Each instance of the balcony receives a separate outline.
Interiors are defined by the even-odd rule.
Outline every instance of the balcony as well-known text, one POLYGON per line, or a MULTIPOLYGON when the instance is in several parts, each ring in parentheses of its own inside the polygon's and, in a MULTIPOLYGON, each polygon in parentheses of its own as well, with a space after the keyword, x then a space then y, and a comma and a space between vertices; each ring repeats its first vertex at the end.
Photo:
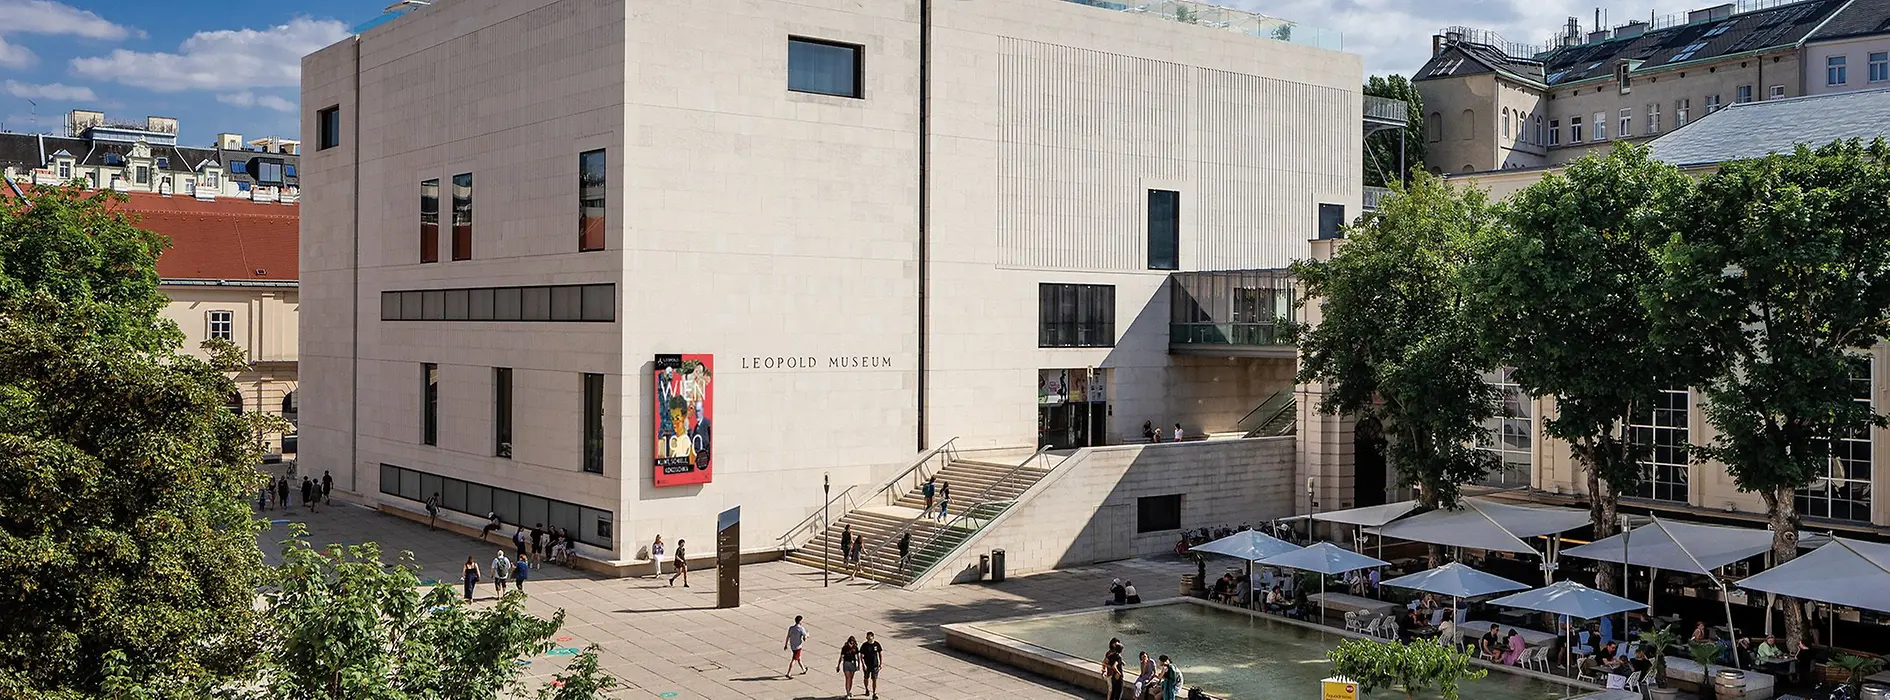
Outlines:
POLYGON ((1285 269, 1173 273, 1169 280, 1171 301, 1170 354, 1294 358, 1297 353, 1297 318, 1295 281, 1285 269))
POLYGON ((1365 95, 1363 101, 1363 119, 1367 126, 1367 133, 1378 129, 1395 128, 1402 128, 1409 123, 1409 107, 1406 101, 1369 95, 1365 95))
POLYGON ((1384 187, 1364 186, 1362 195, 1361 206, 1366 211, 1377 211, 1385 200, 1391 196, 1392 190, 1384 187))
POLYGON ((1343 50, 1342 34, 1336 31, 1307 26, 1287 20, 1192 0, 1152 0, 1140 2, 1109 0, 1064 0, 1069 2, 1110 10, 1143 14, 1164 19, 1241 33, 1246 35, 1304 45, 1335 51, 1343 50))

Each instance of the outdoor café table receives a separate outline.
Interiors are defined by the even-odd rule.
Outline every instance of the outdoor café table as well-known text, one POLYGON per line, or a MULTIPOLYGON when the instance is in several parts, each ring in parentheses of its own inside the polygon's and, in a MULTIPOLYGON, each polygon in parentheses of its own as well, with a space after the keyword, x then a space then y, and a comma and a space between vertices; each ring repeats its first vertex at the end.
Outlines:
MULTIPOLYGON (((1507 637, 1509 629, 1515 629, 1524 640, 1526 645, 1531 647, 1543 645, 1556 638, 1555 634, 1522 627, 1498 623, 1500 637, 1507 637)), ((1458 627, 1461 635, 1469 639, 1474 639, 1480 637, 1487 632, 1493 623, 1480 620, 1471 620, 1458 627)))
POLYGON ((1317 593, 1307 596, 1309 608, 1316 610, 1323 604, 1329 614, 1341 614, 1349 612, 1364 611, 1379 614, 1393 614, 1404 607, 1393 603, 1341 593, 1328 593, 1317 593))

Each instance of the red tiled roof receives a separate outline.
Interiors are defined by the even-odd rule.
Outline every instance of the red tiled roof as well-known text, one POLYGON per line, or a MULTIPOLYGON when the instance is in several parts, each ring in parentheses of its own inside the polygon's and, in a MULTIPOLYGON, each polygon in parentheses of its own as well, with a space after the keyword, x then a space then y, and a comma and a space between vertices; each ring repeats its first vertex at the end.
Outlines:
POLYGON ((157 267, 162 279, 209 279, 239 281, 295 281, 299 274, 299 206, 224 198, 203 202, 192 197, 133 193, 119 209, 133 214, 139 226, 170 238, 171 246, 160 256, 157 267))

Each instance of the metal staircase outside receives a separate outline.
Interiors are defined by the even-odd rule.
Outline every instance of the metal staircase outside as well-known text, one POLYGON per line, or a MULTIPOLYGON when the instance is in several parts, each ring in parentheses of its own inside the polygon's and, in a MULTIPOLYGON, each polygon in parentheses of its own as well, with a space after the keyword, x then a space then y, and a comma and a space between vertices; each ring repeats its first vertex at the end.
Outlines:
POLYGON ((1054 467, 1041 449, 1016 465, 951 456, 936 470, 922 468, 931 460, 925 460, 900 477, 923 474, 917 478, 897 478, 882 490, 888 495, 851 504, 843 514, 789 554, 788 560, 816 568, 826 567, 837 572, 850 571, 839 548, 842 533, 865 538, 859 575, 864 578, 901 586, 919 578, 1010 506, 1054 467), (937 519, 936 501, 933 511, 925 514, 922 486, 927 477, 951 486, 952 495, 944 521, 937 519), (897 544, 906 534, 911 536, 910 559, 902 569, 897 544))
POLYGON ((1237 430, 1243 433, 1243 437, 1275 437, 1295 434, 1297 427, 1297 401, 1295 393, 1290 388, 1277 391, 1253 410, 1237 424, 1237 430))

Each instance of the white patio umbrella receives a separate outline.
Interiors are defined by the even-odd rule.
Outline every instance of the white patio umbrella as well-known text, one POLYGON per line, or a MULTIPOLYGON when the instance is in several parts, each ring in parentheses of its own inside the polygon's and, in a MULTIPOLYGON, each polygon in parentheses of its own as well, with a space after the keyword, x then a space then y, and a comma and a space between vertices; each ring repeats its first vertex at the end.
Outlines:
POLYGON ((1477 570, 1457 562, 1451 562, 1439 567, 1385 581, 1380 585, 1398 587, 1451 596, 1453 600, 1452 613, 1453 621, 1459 599, 1527 589, 1529 585, 1477 570))
POLYGON ((1298 545, 1249 529, 1214 541, 1190 548, 1190 552, 1203 552, 1237 558, 1246 561, 1248 566, 1247 576, 1251 582, 1254 562, 1260 560, 1301 549, 1298 545))
POLYGON ((1325 618, 1324 576, 1342 574, 1346 572, 1388 565, 1387 562, 1339 547, 1329 542, 1322 542, 1261 560, 1260 564, 1320 573, 1321 603, 1321 625, 1325 618))
MULTIPOLYGON (((1645 604, 1569 581, 1560 581, 1539 589, 1519 593, 1489 601, 1490 604, 1540 611, 1577 618, 1589 619, 1645 608, 1645 604)), ((1565 643, 1566 665, 1572 665, 1572 631, 1565 631, 1565 643)))

